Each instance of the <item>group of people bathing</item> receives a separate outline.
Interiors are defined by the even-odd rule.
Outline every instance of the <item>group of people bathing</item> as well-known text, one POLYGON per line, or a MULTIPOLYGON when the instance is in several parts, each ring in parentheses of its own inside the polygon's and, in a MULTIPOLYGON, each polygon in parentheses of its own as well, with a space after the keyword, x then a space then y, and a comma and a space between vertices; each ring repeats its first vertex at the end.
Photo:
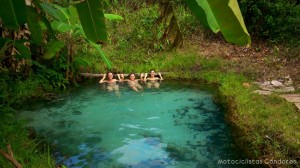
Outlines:
POLYGON ((157 75, 154 70, 151 70, 149 74, 149 77, 147 73, 141 73, 140 75, 140 79, 136 79, 135 77, 135 73, 131 73, 127 76, 129 76, 129 79, 125 79, 125 78, 124 74, 117 74, 118 79, 114 79, 114 74, 111 72, 106 73, 108 74, 104 74, 102 78, 99 82, 100 83, 108 83, 107 87, 108 91, 114 91, 112 90, 118 91, 119 89, 119 85, 118 87, 117 82, 127 82, 130 88, 131 88, 135 91, 140 92, 138 91, 143 89, 143 88, 139 82, 145 82, 147 87, 150 88, 159 88, 160 84, 159 85, 158 81, 163 80, 161 73, 157 73, 157 75))

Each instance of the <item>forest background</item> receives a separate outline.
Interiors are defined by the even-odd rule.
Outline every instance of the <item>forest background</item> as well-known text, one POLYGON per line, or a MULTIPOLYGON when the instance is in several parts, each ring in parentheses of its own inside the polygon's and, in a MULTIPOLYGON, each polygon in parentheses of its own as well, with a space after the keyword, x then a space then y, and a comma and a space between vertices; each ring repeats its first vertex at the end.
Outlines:
MULTIPOLYGON (((294 123, 299 123, 297 111, 293 106, 275 95, 265 97, 251 93, 257 87, 252 85, 252 81, 263 81, 284 78, 288 76, 292 78, 297 92, 299 92, 300 80, 299 70, 300 56, 300 2, 296 0, 256 0, 238 0, 241 11, 252 42, 250 47, 233 45, 225 41, 220 33, 215 34, 209 30, 203 28, 197 19, 191 12, 183 0, 172 0, 172 12, 167 15, 161 15, 162 7, 158 1, 144 0, 105 0, 104 5, 104 13, 116 14, 122 16, 106 21, 108 37, 108 42, 99 48, 95 48, 86 40, 76 34, 75 28, 53 24, 53 36, 68 45, 63 47, 58 43, 49 49, 47 45, 30 45, 30 52, 22 48, 23 53, 18 58, 18 50, 3 48, 4 44, 1 43, 0 92, 0 117, 1 123, 0 130, 0 149, 6 150, 7 144, 11 144, 15 154, 16 160, 29 167, 38 167, 47 163, 51 167, 54 163, 50 153, 51 147, 41 139, 34 132, 23 129, 22 124, 16 120, 13 114, 16 107, 33 98, 51 99, 53 95, 76 86, 87 79, 80 76, 80 72, 95 73, 104 73, 109 70, 117 73, 146 72, 153 68, 157 71, 170 72, 165 78, 205 81, 219 86, 221 94, 221 100, 228 108, 228 119, 236 130, 237 142, 250 158, 277 158, 290 159, 299 158, 300 148, 300 134, 295 132, 300 128, 294 123), (169 19, 172 15, 176 17, 177 28, 170 34, 167 30, 172 24, 169 19), (175 40, 179 32, 181 39, 175 40), (49 50, 53 51, 46 56, 49 50), (245 83, 250 84, 245 87, 245 83)), ((9 31, 0 21, 1 37, 9 36, 13 39, 21 40, 30 38, 30 32, 25 25, 18 31, 9 31)), ((54 0, 50 2, 68 8, 69 1, 54 0)), ((6 158, 0 157, 0 165, 12 166, 6 158)), ((43 40, 52 35, 48 33, 43 40)), ((51 16, 45 15, 51 20, 51 16)))

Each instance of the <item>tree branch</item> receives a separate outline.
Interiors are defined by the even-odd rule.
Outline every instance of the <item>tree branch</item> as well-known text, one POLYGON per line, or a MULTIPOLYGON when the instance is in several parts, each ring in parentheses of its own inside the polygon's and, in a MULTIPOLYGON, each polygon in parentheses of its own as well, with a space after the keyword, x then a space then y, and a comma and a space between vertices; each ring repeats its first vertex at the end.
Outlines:
POLYGON ((8 143, 7 148, 8 152, 3 151, 5 150, 0 149, 0 154, 13 163, 13 165, 17 168, 23 168, 21 164, 14 158, 13 153, 13 152, 10 145, 8 143))

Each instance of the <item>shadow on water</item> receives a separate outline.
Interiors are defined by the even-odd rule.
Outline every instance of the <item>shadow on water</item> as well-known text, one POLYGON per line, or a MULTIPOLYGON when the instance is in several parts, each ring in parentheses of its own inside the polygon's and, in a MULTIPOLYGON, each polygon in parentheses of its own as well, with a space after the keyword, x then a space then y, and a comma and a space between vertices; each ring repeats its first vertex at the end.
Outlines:
POLYGON ((54 155, 58 164, 63 164, 69 167, 119 167, 134 168, 151 167, 155 168, 212 167, 250 167, 246 165, 222 165, 217 163, 219 159, 241 159, 239 148, 234 145, 229 126, 225 123, 224 108, 212 101, 212 96, 217 94, 215 88, 198 84, 170 82, 163 81, 158 89, 146 89, 140 94, 126 88, 125 84, 120 86, 121 95, 110 93, 101 87, 91 84, 73 90, 56 100, 34 102, 23 108, 19 118, 28 120, 28 126, 36 129, 38 133, 48 138, 55 148, 54 155))

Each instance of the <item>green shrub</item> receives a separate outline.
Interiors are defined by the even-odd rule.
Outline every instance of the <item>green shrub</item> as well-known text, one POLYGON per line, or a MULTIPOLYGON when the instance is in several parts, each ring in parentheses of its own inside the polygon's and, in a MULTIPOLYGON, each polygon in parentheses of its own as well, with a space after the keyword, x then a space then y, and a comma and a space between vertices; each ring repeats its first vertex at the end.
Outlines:
POLYGON ((286 43, 295 45, 295 46, 300 44, 300 11, 300 7, 299 3, 297 4, 295 0, 255 0, 257 1, 249 0, 238 0, 241 10, 242 14, 249 32, 252 38, 260 39, 264 39, 274 43, 286 43))

